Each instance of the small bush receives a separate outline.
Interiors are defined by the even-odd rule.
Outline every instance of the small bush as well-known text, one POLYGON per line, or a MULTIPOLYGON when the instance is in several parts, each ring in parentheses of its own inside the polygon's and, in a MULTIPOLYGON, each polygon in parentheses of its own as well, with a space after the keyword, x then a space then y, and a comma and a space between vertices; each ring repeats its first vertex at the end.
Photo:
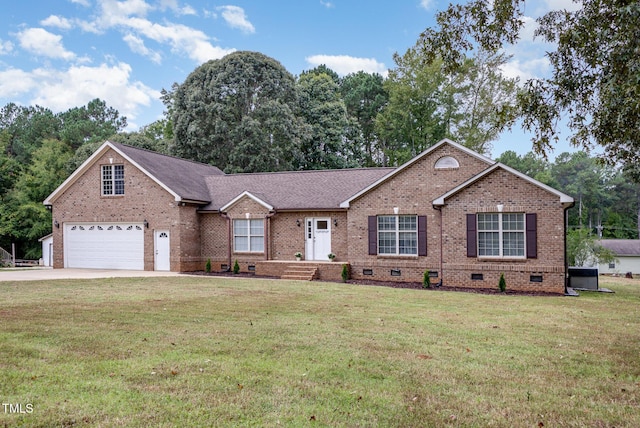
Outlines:
POLYGON ((343 264, 342 266, 342 270, 341 275, 343 282, 346 282, 349 278, 349 269, 347 264, 343 264))
POLYGON ((205 272, 210 273, 211 271, 211 259, 208 259, 205 265, 205 272))
POLYGON ((505 292, 506 290, 506 281, 504 277, 504 273, 501 273, 499 283, 499 288, 500 292, 505 292))
POLYGON ((237 259, 236 258, 233 268, 233 272, 234 274, 238 274, 240 270, 240 267, 237 259))
POLYGON ((423 282, 423 288, 431 288, 430 273, 430 271, 428 270, 424 272, 423 279, 422 284, 423 282))

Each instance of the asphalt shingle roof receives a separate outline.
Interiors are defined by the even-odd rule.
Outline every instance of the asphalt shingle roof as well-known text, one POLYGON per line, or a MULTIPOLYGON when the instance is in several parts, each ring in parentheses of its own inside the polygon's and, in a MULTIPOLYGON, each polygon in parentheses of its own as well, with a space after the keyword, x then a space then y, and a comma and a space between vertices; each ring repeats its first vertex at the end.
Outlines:
POLYGON ((338 209, 341 203, 361 190, 391 172, 395 168, 359 168, 355 169, 325 170, 224 175, 207 177, 206 182, 211 194, 211 203, 202 210, 219 210, 245 191, 250 193, 276 209, 289 210, 338 209))
POLYGON ((207 202, 211 201, 209 191, 206 185, 205 178, 209 176, 224 175, 222 171, 214 166, 170 156, 147 150, 118 143, 110 142, 162 183, 176 193, 183 199, 197 201, 207 202))
POLYGON ((626 239, 603 239, 598 241, 601 246, 610 250, 614 252, 618 256, 640 256, 640 240, 626 239))
POLYGON ((216 212, 243 193, 248 192, 276 209, 287 210, 339 209, 342 202, 391 172, 395 168, 363 168, 332 170, 297 171, 242 174, 225 174, 217 167, 170 156, 139 148, 118 143, 109 142, 183 199, 208 203, 202 210, 216 212))

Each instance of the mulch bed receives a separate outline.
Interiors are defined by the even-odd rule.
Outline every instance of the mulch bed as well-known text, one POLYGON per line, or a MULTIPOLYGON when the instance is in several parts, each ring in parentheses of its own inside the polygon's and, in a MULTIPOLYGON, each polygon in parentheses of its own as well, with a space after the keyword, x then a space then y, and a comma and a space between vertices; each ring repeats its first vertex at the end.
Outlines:
MULTIPOLYGON (((504 292, 500 292, 497 287, 495 289, 483 288, 467 288, 451 286, 436 287, 433 283, 430 289, 423 288, 422 282, 405 282, 385 281, 363 280, 347 280, 346 284, 366 286, 378 286, 402 289, 414 289, 427 291, 445 291, 462 292, 478 294, 493 294, 539 296, 558 296, 554 294, 539 292, 530 292, 511 290, 508 289, 504 292)), ((232 272, 212 272, 208 273, 203 271, 189 272, 190 275, 216 276, 221 277, 250 278, 258 278, 279 279, 279 277, 261 276, 257 276, 253 273, 249 272, 239 272, 237 275, 232 272)), ((333 281, 341 283, 341 281, 333 281)))

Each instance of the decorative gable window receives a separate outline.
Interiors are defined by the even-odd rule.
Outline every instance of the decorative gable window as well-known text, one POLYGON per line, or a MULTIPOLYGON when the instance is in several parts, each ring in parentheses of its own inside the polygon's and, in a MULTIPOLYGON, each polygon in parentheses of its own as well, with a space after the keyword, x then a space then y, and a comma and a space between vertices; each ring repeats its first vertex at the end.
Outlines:
POLYGON ((408 215, 381 215, 369 217, 369 254, 374 255, 414 255, 427 256, 426 241, 426 216, 408 215))
POLYGON ((233 219, 234 239, 234 252, 264 252, 264 223, 263 219, 233 219))
POLYGON ((537 217, 535 213, 530 214, 520 213, 480 213, 467 215, 467 257, 503 258, 537 258, 537 217))
POLYGON ((454 157, 450 156, 444 156, 436 161, 435 165, 435 169, 458 169, 459 167, 459 162, 454 157))
POLYGON ((102 196, 124 195, 124 165, 102 165, 102 196))

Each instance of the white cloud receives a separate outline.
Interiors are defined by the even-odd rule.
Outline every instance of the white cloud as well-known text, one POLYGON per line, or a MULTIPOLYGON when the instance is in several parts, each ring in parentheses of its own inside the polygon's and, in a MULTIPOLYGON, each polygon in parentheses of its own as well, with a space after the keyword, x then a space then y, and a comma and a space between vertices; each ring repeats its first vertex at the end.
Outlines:
POLYGON ((179 24, 170 24, 166 25, 156 24, 144 19, 136 18, 130 18, 124 22, 128 27, 137 31, 146 37, 160 43, 170 44, 172 52, 186 54, 196 62, 201 63, 213 59, 218 59, 236 50, 234 49, 226 49, 214 46, 208 41, 208 36, 201 31, 179 24))
POLYGON ((52 15, 47 18, 39 22, 42 26, 54 27, 62 29, 68 29, 72 28, 72 24, 68 19, 56 15, 52 15))
POLYGON ((132 51, 139 54, 149 58, 152 61, 157 64, 160 64, 162 59, 161 55, 157 52, 147 48, 144 43, 142 39, 132 34, 127 34, 122 38, 127 44, 132 51))
POLYGON ((430 10, 431 9, 433 4, 433 0, 420 0, 420 7, 426 10, 430 10))
POLYGON ((0 71, 0 98, 16 98, 36 87, 36 82, 30 73, 17 69, 12 68, 0 71))
POLYGON ((73 3, 78 4, 83 6, 88 7, 90 6, 90 2, 87 0, 69 0, 73 3))
POLYGON ((9 41, 3 41, 1 38, 0 41, 0 55, 2 55, 10 53, 13 49, 13 44, 9 41))
MULTIPOLYGON (((158 59, 159 53, 145 50, 143 37, 164 45, 168 45, 173 53, 184 55, 190 58, 199 64, 212 59, 218 59, 236 50, 212 45, 209 36, 202 31, 184 25, 167 22, 161 25, 144 18, 151 7, 142 0, 129 0, 125 2, 117 2, 113 0, 102 0, 98 18, 93 22, 80 23, 81 27, 88 31, 97 32, 113 29, 118 29, 124 33, 125 40, 133 51, 158 59)), ((169 1, 162 3, 164 7, 177 6, 176 2, 169 1)))
POLYGON ((320 0, 321 5, 327 8, 334 8, 335 6, 332 2, 328 1, 326 1, 320 0))
POLYGON ((83 105, 96 98, 103 99, 108 105, 117 109, 122 116, 126 116, 129 122, 129 128, 133 129, 135 119, 141 112, 143 108, 159 102, 160 93, 138 81, 130 81, 131 67, 125 63, 118 63, 113 65, 102 64, 96 67, 80 66, 72 66, 66 70, 57 70, 41 68, 30 71, 11 69, 0 71, 0 98, 9 98, 28 97, 26 104, 45 106, 55 112, 59 112, 83 105))
POLYGON ((145 17, 152 7, 143 0, 127 0, 123 1, 109 0, 100 0, 100 15, 96 22, 100 26, 105 29, 124 24, 129 19, 132 17, 145 17))
POLYGON ((323 64, 342 76, 360 71, 363 71, 369 73, 377 73, 386 76, 388 71, 384 64, 377 61, 373 58, 361 58, 344 55, 314 55, 306 58, 306 61, 313 67, 318 66, 323 64))
POLYGON ((550 66, 549 60, 545 57, 541 57, 528 60, 513 59, 502 67, 502 71, 505 76, 509 78, 519 78, 521 83, 525 82, 528 80, 536 78, 541 78, 548 74, 550 66))
POLYGON ((21 47, 30 52, 41 56, 70 60, 75 59, 75 54, 65 49, 62 43, 62 37, 58 35, 49 32, 41 28, 29 28, 17 34, 21 47))
POLYGON ((582 8, 582 2, 576 2, 573 0, 544 0, 548 10, 561 10, 574 11, 578 10, 582 8))
POLYGON ((221 15, 230 27, 238 29, 245 33, 250 34, 255 32, 255 28, 247 18, 244 9, 237 6, 233 6, 228 5, 216 8, 221 11, 221 15))
POLYGON ((198 15, 195 9, 189 5, 181 6, 179 5, 178 0, 160 0, 159 4, 160 10, 165 10, 169 9, 173 11, 179 15, 198 15))

